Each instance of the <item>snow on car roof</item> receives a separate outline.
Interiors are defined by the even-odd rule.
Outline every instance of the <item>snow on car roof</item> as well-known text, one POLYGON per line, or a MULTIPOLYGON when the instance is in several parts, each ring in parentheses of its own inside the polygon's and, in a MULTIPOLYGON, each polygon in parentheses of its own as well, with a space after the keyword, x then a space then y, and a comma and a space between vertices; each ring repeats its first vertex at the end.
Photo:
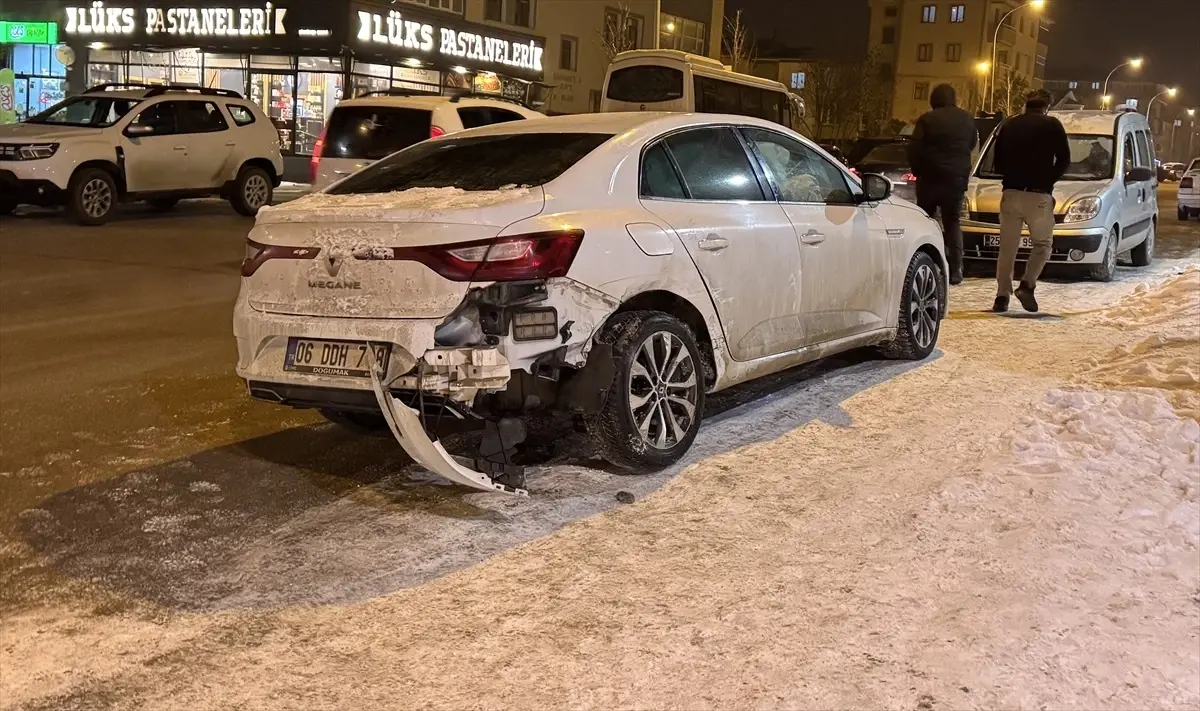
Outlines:
POLYGON ((474 129, 467 132, 452 134, 456 137, 467 135, 502 135, 516 133, 600 133, 617 135, 642 127, 665 130, 695 126, 730 123, 759 126, 783 130, 781 125, 765 120, 741 116, 672 112, 604 112, 599 113, 552 116, 543 120, 500 123, 474 129))
POLYGON ((1122 112, 1099 110, 1081 110, 1079 111, 1054 111, 1049 114, 1058 119, 1063 125, 1067 133, 1082 134, 1101 134, 1108 135, 1115 133, 1116 123, 1119 118, 1126 115, 1139 115, 1132 112, 1122 112))

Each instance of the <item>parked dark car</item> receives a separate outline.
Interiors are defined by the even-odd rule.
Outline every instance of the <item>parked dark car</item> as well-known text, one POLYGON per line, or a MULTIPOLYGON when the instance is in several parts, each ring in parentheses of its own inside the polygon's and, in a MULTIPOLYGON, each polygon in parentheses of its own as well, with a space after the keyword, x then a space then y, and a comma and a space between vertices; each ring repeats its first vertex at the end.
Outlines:
POLYGON ((912 173, 907 153, 909 141, 905 138, 894 138, 886 142, 878 142, 860 159, 851 165, 852 170, 859 175, 866 173, 876 173, 886 176, 894 183, 894 195, 915 202, 916 198, 915 186, 916 178, 912 173))
POLYGON ((848 165, 846 157, 840 147, 832 143, 819 143, 818 146, 824 150, 840 162, 848 165))
POLYGON ((885 137, 870 137, 857 139, 846 153, 846 164, 850 166, 854 166, 861 161, 875 148, 880 145, 885 145, 900 142, 908 142, 908 136, 887 136, 885 137))

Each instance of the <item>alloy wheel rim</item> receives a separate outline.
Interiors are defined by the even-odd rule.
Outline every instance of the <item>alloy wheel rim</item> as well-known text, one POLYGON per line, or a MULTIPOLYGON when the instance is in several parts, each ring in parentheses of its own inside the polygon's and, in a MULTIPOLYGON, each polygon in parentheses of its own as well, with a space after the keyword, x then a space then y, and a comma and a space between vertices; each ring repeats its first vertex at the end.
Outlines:
POLYGON ((679 445, 696 423, 699 385, 695 363, 689 350, 681 339, 669 332, 659 331, 648 336, 637 349, 628 379, 629 409, 634 424, 643 443, 657 450, 669 450, 679 445))
POLYGON ((921 264, 914 275, 911 290, 909 308, 909 321, 914 340, 921 349, 928 348, 933 342, 936 332, 940 306, 936 276, 932 268, 925 264, 921 264))
POLYGON ((255 208, 260 207, 267 202, 267 198, 268 186, 266 180, 261 175, 253 175, 247 179, 245 187, 245 197, 248 205, 255 208))
POLYGON ((82 200, 84 211, 90 218, 99 218, 108 213, 112 206, 112 190, 107 182, 99 178, 94 178, 85 184, 82 191, 82 200))

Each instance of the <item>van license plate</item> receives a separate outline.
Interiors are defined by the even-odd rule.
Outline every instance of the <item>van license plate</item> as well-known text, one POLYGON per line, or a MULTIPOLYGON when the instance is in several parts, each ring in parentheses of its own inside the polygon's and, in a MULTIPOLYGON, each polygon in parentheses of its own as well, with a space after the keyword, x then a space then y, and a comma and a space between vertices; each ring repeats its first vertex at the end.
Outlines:
MULTIPOLYGON (((983 235, 983 247, 999 248, 1000 244, 1000 235, 983 235)), ((1031 237, 1022 235, 1019 248, 1024 249, 1032 249, 1032 242, 1031 237)))
MULTIPOLYGON (((371 358, 366 343, 310 339, 290 338, 288 344, 284 365, 284 371, 324 375, 365 378, 370 377, 371 358)), ((378 344, 374 346, 376 358, 386 367, 390 354, 390 344, 378 344)))

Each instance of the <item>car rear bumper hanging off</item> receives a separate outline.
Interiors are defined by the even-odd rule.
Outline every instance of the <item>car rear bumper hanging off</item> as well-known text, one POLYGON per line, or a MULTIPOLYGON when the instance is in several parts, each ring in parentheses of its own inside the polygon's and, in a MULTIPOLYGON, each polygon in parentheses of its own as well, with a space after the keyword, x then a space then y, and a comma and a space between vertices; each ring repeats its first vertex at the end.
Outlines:
POLYGON ((528 497, 528 490, 501 483, 488 475, 465 466, 455 457, 449 454, 440 442, 430 438, 417 412, 390 394, 381 381, 378 364, 373 363, 371 375, 372 388, 390 430, 407 454, 418 464, 449 481, 479 490, 499 492, 528 497))

